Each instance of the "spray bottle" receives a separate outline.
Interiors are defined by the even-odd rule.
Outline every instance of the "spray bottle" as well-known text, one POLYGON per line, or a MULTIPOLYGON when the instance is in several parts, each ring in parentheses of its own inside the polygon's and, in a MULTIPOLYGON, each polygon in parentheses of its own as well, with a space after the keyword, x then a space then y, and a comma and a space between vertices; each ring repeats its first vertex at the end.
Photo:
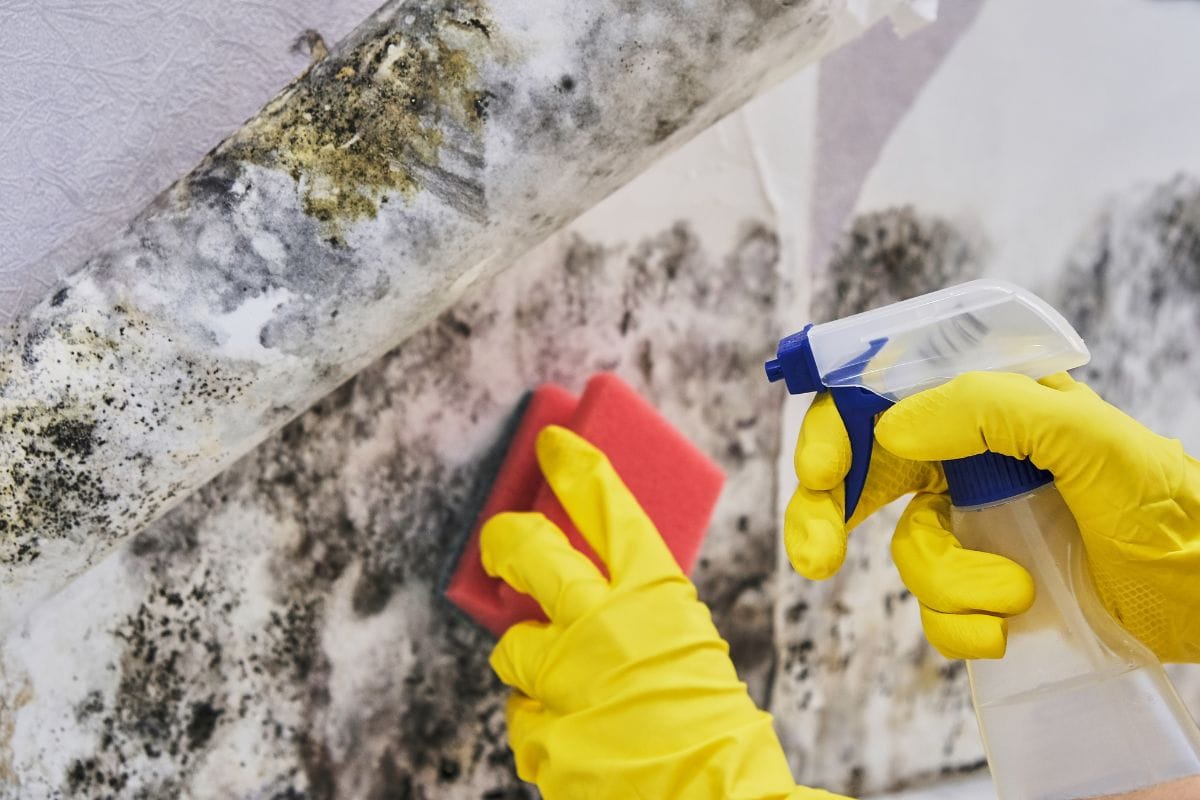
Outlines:
MULTIPOLYGON (((1136 790, 1200 774, 1200 733, 1153 654, 1109 616, 1096 595, 1083 556, 1078 526, 1053 484, 1053 476, 1027 461, 992 453, 943 462, 953 504, 952 529, 965 547, 1001 554, 1024 566, 1033 576, 1037 598, 1029 611, 1010 620, 1007 652, 1003 659, 968 662, 972 698, 999 800, 1068 800, 1136 790)), ((784 380, 790 394, 829 391, 850 437, 853 458, 845 481, 846 519, 854 512, 867 478, 877 415, 899 400, 969 371, 1005 371, 1037 378, 1087 364, 1090 354, 1080 337, 1060 314, 1033 294, 1006 282, 980 279, 829 323, 809 326, 779 342, 777 358, 765 364, 769 381, 784 380)))

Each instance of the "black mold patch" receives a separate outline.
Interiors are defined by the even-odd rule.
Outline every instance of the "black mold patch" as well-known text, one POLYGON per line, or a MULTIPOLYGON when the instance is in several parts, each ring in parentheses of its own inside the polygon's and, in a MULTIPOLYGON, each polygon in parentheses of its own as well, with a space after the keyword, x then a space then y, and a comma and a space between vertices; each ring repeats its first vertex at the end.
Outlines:
POLYGON ((188 743, 191 750, 195 750, 203 746, 210 738, 224 709, 214 708, 210 701, 201 701, 192 703, 191 710, 191 717, 188 723, 187 730, 188 743))
POLYGON ((315 739, 306 732, 297 735, 297 747, 307 784, 305 792, 299 796, 310 797, 314 800, 333 800, 337 795, 336 768, 327 745, 322 741, 315 739))
POLYGON ((12 344, 20 350, 22 365, 30 374, 52 371, 59 376, 50 383, 59 399, 50 404, 9 395, 0 416, 0 433, 11 457, 0 477, 0 564, 28 563, 41 555, 43 542, 53 539, 90 537, 95 552, 104 553, 104 545, 130 527, 153 516, 179 489, 152 479, 155 459, 142 453, 125 458, 128 469, 119 490, 108 482, 114 476, 93 467, 94 452, 132 428, 150 434, 193 413, 186 407, 236 400, 242 393, 241 385, 216 367, 204 367, 184 355, 162 362, 144 357, 153 332, 148 322, 123 306, 115 304, 102 328, 57 321, 36 326, 12 344), (134 389, 124 378, 124 368, 132 360, 144 371, 145 385, 134 389), (75 369, 101 378, 101 385, 84 388, 73 385, 75 369))
POLYGON ((772 663, 770 570, 776 530, 770 501, 778 452, 778 395, 761 377, 761 361, 774 346, 778 243, 771 230, 751 224, 726 259, 707 254, 695 232, 682 223, 623 252, 575 239, 562 260, 535 271, 510 270, 511 291, 477 290, 372 367, 346 383, 131 543, 130 566, 150 587, 136 608, 112 625, 122 644, 116 693, 80 704, 81 724, 100 741, 75 793, 82 796, 131 761, 147 758, 176 788, 189 786, 200 766, 227 757, 223 742, 250 736, 261 749, 260 795, 270 797, 529 797, 514 773, 503 723, 506 692, 486 665, 494 641, 435 597, 435 584, 478 510, 468 502, 493 434, 513 408, 492 395, 497 370, 519 369, 521 386, 556 379, 575 389, 591 371, 615 368, 729 471, 733 483, 715 521, 696 580, 739 664, 761 698, 772 663), (404 634, 394 641, 384 635, 350 682, 338 674, 337 623, 404 634), (360 681, 372 687, 358 698, 338 695, 360 681), (263 609, 261 621, 247 628, 246 609, 263 609), (243 529, 230 530, 227 518, 245 520, 243 529))
POLYGON ((827 321, 885 305, 975 277, 979 268, 978 247, 950 223, 934 216, 922 214, 911 206, 863 214, 855 218, 837 245, 812 305, 814 321, 827 321))
POLYGON ((1153 187, 1139 187, 1112 201, 1074 248, 1062 280, 1049 296, 1087 342, 1093 359, 1077 372, 1108 399, 1164 432, 1178 429, 1177 411, 1184 397, 1200 398, 1194 377, 1200 370, 1200 358, 1189 344, 1192 332, 1200 329, 1200 177, 1182 174, 1153 187))
POLYGON ((59 414, 71 414, 64 409, 29 408, 9 411, 0 424, 8 432, 8 445, 23 455, 9 466, 8 481, 0 491, 0 497, 8 503, 0 517, 0 562, 19 563, 32 561, 40 555, 42 540, 63 536, 89 523, 104 521, 103 505, 113 499, 98 476, 85 464, 95 445, 96 423, 90 419, 62 418, 59 414))
POLYGON ((43 432, 54 447, 65 453, 71 453, 85 460, 91 453, 95 442, 93 436, 96 425, 95 421, 71 420, 56 420, 47 425, 43 432))
POLYGON ((90 758, 73 762, 65 776, 64 789, 68 796, 124 796, 123 789, 133 781, 143 787, 135 796, 155 797, 170 796, 180 790, 174 778, 146 783, 146 776, 137 776, 132 763, 163 760, 176 762, 185 776, 194 767, 196 751, 202 751, 218 725, 224 711, 215 705, 211 693, 202 701, 190 701, 191 694, 206 691, 214 682, 205 676, 223 669, 222 647, 195 608, 196 602, 207 600, 213 584, 211 573, 204 573, 201 582, 186 588, 186 595, 168 591, 160 585, 113 633, 126 644, 117 695, 109 701, 94 691, 76 708, 76 719, 98 736, 98 746, 90 758))
POLYGON ((465 530, 471 522, 463 516, 463 503, 471 493, 474 469, 423 469, 417 464, 437 462, 431 451, 418 451, 411 457, 394 460, 382 466, 372 480, 384 492, 389 485, 398 488, 381 507, 373 510, 365 539, 366 545, 361 552, 362 569, 353 594, 353 608, 357 613, 367 615, 379 612, 388 601, 395 587, 404 584, 408 576, 428 576, 437 572, 446 555, 444 537, 447 531, 465 530))

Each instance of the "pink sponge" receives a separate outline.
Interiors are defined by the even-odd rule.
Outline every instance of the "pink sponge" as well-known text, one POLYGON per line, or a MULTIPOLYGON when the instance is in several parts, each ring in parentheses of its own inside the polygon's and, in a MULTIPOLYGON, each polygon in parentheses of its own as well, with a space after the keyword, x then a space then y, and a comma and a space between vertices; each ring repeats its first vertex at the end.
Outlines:
POLYGON ((657 411, 614 374, 598 374, 591 379, 578 402, 561 387, 546 385, 534 392, 489 495, 445 593, 463 611, 497 636, 517 621, 545 618, 533 600, 485 574, 480 561, 478 536, 481 525, 494 514, 508 510, 538 510, 560 526, 574 546, 600 564, 543 479, 536 463, 534 444, 538 431, 550 424, 560 424, 574 431, 606 453, 616 470, 656 526, 684 572, 691 571, 725 478, 717 466, 669 424, 657 411))
POLYGON ((517 592, 503 582, 487 575, 481 562, 479 534, 484 522, 500 512, 530 510, 544 482, 536 460, 535 441, 540 430, 549 425, 566 425, 578 403, 576 396, 558 386, 547 383, 534 391, 529 398, 522 417, 511 437, 508 448, 492 486, 446 587, 445 596, 480 625, 498 636, 516 621, 539 618, 541 611, 534 599, 517 592))

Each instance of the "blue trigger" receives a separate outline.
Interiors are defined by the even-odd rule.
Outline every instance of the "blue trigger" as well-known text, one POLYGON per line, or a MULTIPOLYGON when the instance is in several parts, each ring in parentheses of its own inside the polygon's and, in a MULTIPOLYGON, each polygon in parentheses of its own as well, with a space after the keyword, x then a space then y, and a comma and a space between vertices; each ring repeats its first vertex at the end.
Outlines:
POLYGON ((845 479, 845 520, 849 520, 857 506, 866 482, 873 446, 875 416, 895 403, 862 387, 843 385, 859 380, 871 361, 887 343, 887 336, 869 340, 867 349, 841 366, 822 376, 815 360, 809 336, 813 326, 809 326, 779 341, 777 357, 765 364, 766 375, 771 382, 785 380, 789 394, 801 394, 828 389, 848 434, 852 450, 850 469, 845 479))
POLYGON ((876 415, 895 405, 893 401, 860 387, 831 388, 830 393, 848 434, 851 447, 851 465, 844 481, 845 493, 845 520, 849 521, 857 506, 866 483, 873 447, 876 415))

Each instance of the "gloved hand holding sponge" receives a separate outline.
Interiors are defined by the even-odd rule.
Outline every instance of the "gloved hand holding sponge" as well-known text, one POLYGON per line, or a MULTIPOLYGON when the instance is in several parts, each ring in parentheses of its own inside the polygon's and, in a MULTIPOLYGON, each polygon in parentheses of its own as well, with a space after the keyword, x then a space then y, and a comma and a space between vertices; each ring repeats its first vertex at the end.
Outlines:
POLYGON ((736 673, 708 611, 650 521, 603 454, 574 433, 552 425, 537 440, 537 458, 548 483, 575 525, 606 565, 607 578, 540 513, 506 513, 492 518, 482 530, 481 547, 485 570, 538 600, 550 622, 523 622, 512 627, 501 638, 490 659, 495 672, 514 690, 507 705, 509 736, 519 776, 537 784, 548 800, 836 800, 836 795, 796 786, 769 714, 757 708, 736 673))
MULTIPOLYGON (((754 706, 707 611, 647 517, 602 453, 566 429, 549 427, 539 436, 536 455, 547 480, 572 520, 606 565, 607 578, 539 513, 507 513, 489 520, 481 536, 485 570, 537 599, 551 621, 519 623, 504 634, 491 657, 494 670, 514 690, 507 708, 510 741, 521 778, 537 783, 547 800, 630 798, 689 800, 816 800, 837 796, 795 785, 769 715, 754 706)), ((1005 653, 1006 618, 1030 608, 1034 582, 1022 567, 1000 556, 964 549, 949 531, 949 501, 939 461, 989 451, 1024 458, 1049 471, 1081 530, 1089 565, 1106 609, 1164 660, 1200 662, 1200 464, 1175 442, 1156 435, 1063 373, 1037 381, 1010 373, 971 373, 901 401, 879 417, 867 483, 851 520, 844 522, 843 480, 850 465, 850 443, 830 397, 818 395, 805 419, 795 456, 799 485, 785 513, 785 545, 795 569, 814 580, 830 576, 842 565, 849 530, 891 500, 915 493, 897 528, 891 549, 902 579, 918 600, 927 637, 950 658, 999 658, 1005 653)))

